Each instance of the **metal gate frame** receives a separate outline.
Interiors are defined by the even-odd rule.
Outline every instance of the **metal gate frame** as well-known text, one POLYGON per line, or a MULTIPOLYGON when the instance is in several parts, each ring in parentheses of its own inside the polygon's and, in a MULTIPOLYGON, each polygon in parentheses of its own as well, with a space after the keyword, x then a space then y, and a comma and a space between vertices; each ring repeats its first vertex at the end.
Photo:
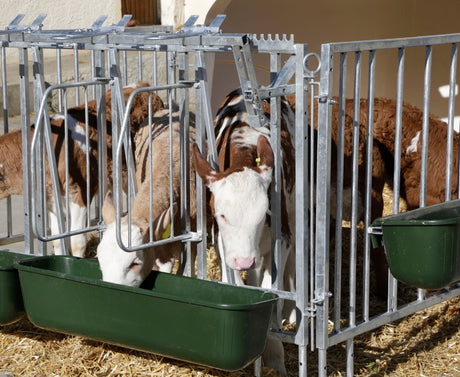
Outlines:
MULTIPOLYGON (((347 376, 353 376, 353 339, 357 336, 436 304, 460 295, 460 285, 453 285, 427 297, 426 292, 421 289, 417 289, 417 300, 401 306, 397 305, 397 281, 389 274, 387 311, 373 317, 369 316, 369 285, 370 233, 374 231, 370 226, 370 196, 372 160, 373 111, 373 102, 375 94, 375 81, 376 55, 379 51, 392 49, 398 52, 397 67, 396 100, 397 104, 395 154, 395 164, 393 180, 393 214, 399 211, 402 113, 405 52, 410 48, 425 47, 425 72, 423 97, 422 166, 421 173, 420 206, 425 206, 426 198, 428 120, 430 97, 432 47, 439 45, 451 46, 449 93, 447 158, 446 175, 446 201, 451 200, 452 174, 452 158, 459 158, 452 151, 457 60, 457 49, 460 38, 459 34, 447 35, 370 41, 323 44, 321 48, 321 72, 318 111, 318 144, 317 186, 327 188, 318 191, 316 198, 316 257, 315 294, 317 323, 316 330, 316 338, 319 355, 318 371, 320 376, 327 376, 327 349, 336 344, 346 341, 347 369, 347 376), (332 247, 329 242, 333 230, 329 228, 331 173, 331 105, 334 101, 334 85, 333 70, 335 58, 339 61, 338 97, 339 107, 339 125, 343 123, 345 103, 347 65, 347 54, 354 55, 355 59, 354 70, 353 97, 355 101, 354 122, 359 125, 359 99, 363 97, 361 93, 361 74, 364 53, 368 53, 369 72, 367 97, 369 105, 367 113, 367 170, 364 227, 366 231, 364 250, 364 289, 362 321, 356 322, 356 263, 357 249, 355 243, 350 252, 351 275, 350 308, 348 315, 348 326, 344 327, 340 326, 341 275, 335 270, 334 275, 335 288, 331 290, 329 281, 330 251, 332 247), (329 314, 331 297, 334 297, 334 314, 329 314), (334 328, 331 332, 327 326, 330 320, 334 323, 334 328), (319 163, 328 160, 327 164, 319 163)), ((357 215, 357 174, 354 170, 354 181, 351 237, 356 237, 357 215)), ((337 212, 341 205, 340 200, 337 204, 337 212)), ((355 135, 352 142, 357 143, 355 135)))

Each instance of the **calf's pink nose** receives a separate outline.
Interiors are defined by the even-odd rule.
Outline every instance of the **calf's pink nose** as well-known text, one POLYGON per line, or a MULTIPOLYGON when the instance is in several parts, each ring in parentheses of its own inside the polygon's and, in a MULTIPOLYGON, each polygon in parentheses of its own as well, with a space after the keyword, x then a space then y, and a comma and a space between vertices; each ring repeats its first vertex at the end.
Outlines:
POLYGON ((255 266, 256 259, 253 257, 254 258, 235 257, 234 260, 234 269, 239 270, 248 270, 254 268, 255 266))

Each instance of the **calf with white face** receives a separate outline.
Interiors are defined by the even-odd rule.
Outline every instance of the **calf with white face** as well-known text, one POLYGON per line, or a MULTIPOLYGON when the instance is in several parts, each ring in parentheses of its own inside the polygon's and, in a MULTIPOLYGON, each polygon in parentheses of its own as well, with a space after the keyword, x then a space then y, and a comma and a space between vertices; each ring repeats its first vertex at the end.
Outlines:
MULTIPOLYGON (((239 88, 228 95, 217 113, 214 126, 220 171, 215 171, 195 146, 193 152, 196 170, 211 192, 210 204, 213 215, 218 227, 218 247, 221 259, 222 281, 228 281, 225 265, 234 270, 237 284, 244 284, 238 271, 247 270, 247 284, 267 288, 272 287, 271 253, 272 243, 270 227, 269 192, 274 166, 274 154, 269 142, 270 134, 270 101, 261 101, 267 122, 259 127, 250 127, 243 94, 239 88)), ((291 229, 295 229, 294 170, 294 150, 293 146, 294 128, 294 114, 291 106, 285 97, 281 97, 280 135, 281 199, 280 213, 275 214, 281 219, 281 265, 277 266, 278 271, 285 272, 285 279, 289 286, 287 289, 294 289, 295 272, 290 262, 285 270, 286 263, 294 247, 294 238, 291 229)), ((282 375, 286 375, 283 344, 279 339, 270 338, 263 356, 264 364, 276 370, 282 375)))
MULTIPOLYGON (((151 271, 154 265, 154 260, 159 250, 148 249, 130 252, 126 252, 118 245, 116 237, 116 211, 113 203, 111 191, 106 196, 102 210, 103 220, 107 227, 104 233, 104 236, 98 246, 97 253, 104 281, 136 287, 139 287, 151 271)), ((149 236, 149 222, 141 219, 134 219, 131 223, 131 229, 129 229, 128 219, 126 216, 121 219, 121 238, 123 245, 135 247, 148 242, 149 236), (130 231, 130 238, 131 245, 128 240, 130 231)), ((168 208, 160 214, 152 223, 152 227, 155 240, 161 239, 163 235, 170 225, 171 219, 171 213, 168 208)), ((174 262, 174 258, 171 263, 167 264, 157 263, 161 266, 159 271, 171 272, 174 262)))
POLYGON ((219 228, 219 250, 223 253, 222 258, 229 267, 238 271, 245 270, 260 269, 264 259, 262 258, 260 244, 263 231, 266 226, 266 217, 269 207, 269 203, 267 191, 271 181, 273 165, 273 153, 269 143, 265 136, 260 136, 257 145, 257 159, 259 166, 246 166, 221 173, 215 171, 201 154, 195 144, 194 153, 196 170, 212 193, 211 206, 219 228))
MULTIPOLYGON (((152 114, 151 125, 148 120, 141 125, 134 135, 134 154, 136 166, 136 179, 138 186, 138 191, 132 204, 129 223, 127 214, 121 219, 120 230, 120 238, 125 247, 134 248, 155 241, 179 234, 181 230, 181 217, 173 215, 181 202, 180 135, 181 129, 179 108, 173 105, 171 113, 169 109, 160 110, 152 114), (171 152, 170 142, 174 145, 171 152), (170 227, 172 221, 175 227, 170 227), (128 241, 130 233, 130 244, 128 241)), ((175 261, 180 259, 181 242, 172 240, 168 243, 131 252, 126 252, 118 245, 115 219, 116 211, 110 194, 106 196, 103 208, 103 218, 106 229, 97 251, 100 267, 105 281, 132 286, 139 286, 153 268, 168 273, 172 271, 175 261)), ((190 224, 193 229, 196 222, 195 169, 191 164, 189 181, 190 197, 190 224)), ((190 141, 195 142, 194 117, 190 112, 190 141)), ((192 244, 192 255, 195 250, 192 244)), ((182 273, 180 267, 178 273, 182 273)))

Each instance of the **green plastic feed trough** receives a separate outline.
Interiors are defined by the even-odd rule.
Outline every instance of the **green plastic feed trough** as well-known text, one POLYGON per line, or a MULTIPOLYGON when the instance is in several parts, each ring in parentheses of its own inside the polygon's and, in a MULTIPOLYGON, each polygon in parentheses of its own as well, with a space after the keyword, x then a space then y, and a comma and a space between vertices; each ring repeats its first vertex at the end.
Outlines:
POLYGON ((26 258, 31 258, 30 254, 17 253, 13 252, 0 250, 0 325, 4 325, 12 323, 21 318, 24 314, 23 300, 17 271, 14 267, 14 263, 19 260, 26 258))
POLYGON ((269 329, 271 314, 277 299, 276 295, 246 288, 237 287, 164 273, 152 272, 140 289, 103 282, 97 261, 65 256, 48 256, 22 261, 17 264, 27 315, 34 324, 40 327, 162 355, 225 370, 239 370, 255 360, 264 350, 269 329))
MULTIPOLYGON (((377 219, 373 222, 372 226, 382 228, 384 246, 390 271, 395 278, 405 283, 419 288, 430 289, 439 289, 460 281, 460 199, 425 207, 403 213, 377 219)), ((381 243, 382 238, 372 234, 374 247, 381 243)))

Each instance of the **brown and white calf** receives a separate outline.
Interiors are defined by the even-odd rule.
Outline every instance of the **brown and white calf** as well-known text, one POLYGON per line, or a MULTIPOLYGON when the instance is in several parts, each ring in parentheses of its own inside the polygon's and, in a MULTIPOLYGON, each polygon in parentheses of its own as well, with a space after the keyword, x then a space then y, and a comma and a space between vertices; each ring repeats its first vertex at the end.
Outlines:
MULTIPOLYGON (((165 109, 155 112, 152 117, 151 158, 149 154, 149 125, 147 121, 141 126, 135 135, 133 144, 135 149, 136 179, 139 189, 131 208, 131 220, 126 214, 121 220, 121 239, 124 246, 129 247, 135 247, 169 236, 165 234, 173 217, 176 236, 181 228, 180 216, 174 216, 174 209, 179 208, 181 187, 180 178, 180 134, 181 130, 179 109, 174 105, 171 116, 173 124, 169 125, 170 115, 169 109, 165 109), (172 199, 170 195, 171 190, 170 181, 170 127, 172 127, 172 166, 173 170, 172 185, 172 199), (153 201, 149 202, 151 193, 153 201), (151 171, 152 181, 149 177, 151 171)), ((171 272, 175 261, 180 257, 181 246, 180 241, 131 252, 124 251, 117 243, 115 213, 115 209, 110 193, 106 198, 103 208, 103 217, 106 227, 101 241, 97 249, 97 254, 104 281, 132 286, 139 286, 153 268, 165 272, 171 272)), ((192 228, 196 218, 195 168, 190 160, 190 217, 192 228)), ((190 143, 195 141, 194 121, 193 114, 190 114, 190 143)))
MULTIPOLYGON (((248 270, 248 284, 271 289, 272 279, 271 270, 270 197, 269 191, 274 167, 274 154, 269 142, 270 128, 268 120, 270 116, 269 103, 264 101, 264 109, 267 122, 264 126, 257 128, 250 127, 242 93, 239 89, 229 94, 218 111, 215 121, 215 130, 219 164, 219 171, 214 170, 195 144, 193 153, 197 172, 211 191, 210 206, 218 228, 218 247, 221 258, 223 281, 226 277, 224 263, 235 271, 248 270)), ((281 203, 282 233, 282 266, 278 266, 279 270, 283 271, 289 255, 294 249, 295 210, 294 191, 294 182, 293 113, 288 101, 282 97, 281 104, 281 176, 282 182, 281 203)), ((270 338, 264 357, 265 364, 285 375, 284 352, 281 341, 270 338)), ((286 277, 293 279, 294 271, 286 271, 286 277)), ((234 277, 242 284, 239 272, 234 277)))
MULTIPOLYGON (((420 207, 420 196, 422 153, 422 136, 423 110, 407 103, 403 103, 402 112, 401 159, 401 196, 406 200, 408 209, 414 209, 420 207)), ((428 136, 427 175, 426 188, 426 205, 431 205, 445 201, 447 156, 448 128, 447 124, 431 113, 428 118, 428 136)), ((376 98, 374 102, 374 139, 377 140, 389 170, 393 172, 395 149, 396 101, 392 99, 376 98)), ((452 178, 451 197, 456 198, 458 194, 457 180, 458 176, 458 167, 459 133, 453 132, 452 156, 453 155, 451 170, 452 178)))
MULTIPOLYGON (((69 207, 66 211, 69 218, 69 231, 76 231, 85 227, 87 216, 88 206, 98 190, 98 182, 97 163, 98 159, 97 142, 97 115, 96 100, 88 101, 88 120, 86 121, 86 113, 84 104, 67 110, 67 117, 60 113, 51 116, 50 120, 54 151, 57 164, 61 195, 65 195, 66 185, 68 185, 69 199, 69 207), (87 173, 86 158, 89 157, 89 177, 87 173), (68 133, 67 143, 65 139, 65 131, 67 127, 68 133), (66 171, 66 146, 67 154, 68 171, 66 171), (89 199, 87 193, 87 183, 89 188, 89 199), (87 131, 89 144, 87 142, 86 133, 87 131)), ((22 145, 22 131, 15 131, 0 136, 0 162, 3 167, 1 172, 0 183, 0 200, 10 195, 23 195, 22 145)), ((136 130, 148 114, 148 95, 136 95, 136 100, 130 115, 131 127, 136 130)), ((49 168, 47 163, 47 206, 50 222, 51 234, 59 234, 58 225, 49 168)), ((107 119, 107 148, 109 180, 111 182, 112 173, 111 164, 112 149, 111 142, 111 92, 108 90, 106 103, 107 119)), ((83 256, 86 246, 86 234, 76 234, 71 237, 70 246, 72 254, 78 256, 83 256)), ((125 88, 124 94, 126 100, 135 88, 148 85, 140 82, 138 85, 125 88)), ((158 109, 164 107, 160 98, 152 98, 152 107, 158 109)), ((54 240, 53 244, 55 254, 63 254, 59 240, 54 240)), ((32 128, 31 137, 34 137, 32 128)))

